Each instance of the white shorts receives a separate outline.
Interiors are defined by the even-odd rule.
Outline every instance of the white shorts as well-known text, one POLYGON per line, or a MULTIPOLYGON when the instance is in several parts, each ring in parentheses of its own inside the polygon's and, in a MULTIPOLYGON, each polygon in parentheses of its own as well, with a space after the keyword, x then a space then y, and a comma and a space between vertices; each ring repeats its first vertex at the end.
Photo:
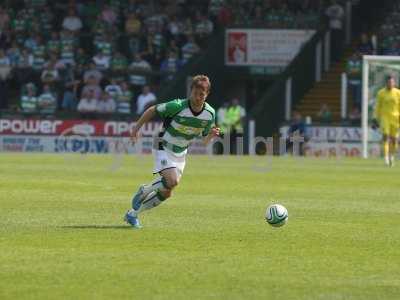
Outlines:
POLYGON ((155 164, 153 172, 153 174, 156 174, 166 169, 175 168, 177 169, 181 176, 183 173, 183 171, 185 167, 185 159, 186 155, 180 156, 176 156, 171 153, 164 150, 153 150, 154 152, 155 164))

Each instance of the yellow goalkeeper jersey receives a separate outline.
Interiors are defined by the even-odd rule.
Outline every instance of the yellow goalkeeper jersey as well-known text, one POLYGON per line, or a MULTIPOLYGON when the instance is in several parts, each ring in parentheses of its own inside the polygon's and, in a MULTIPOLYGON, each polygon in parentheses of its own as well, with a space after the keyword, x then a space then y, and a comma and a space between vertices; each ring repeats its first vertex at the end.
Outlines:
POLYGON ((389 90, 387 88, 383 88, 378 91, 377 97, 377 101, 376 103, 374 116, 378 119, 398 119, 400 115, 400 90, 396 88, 389 90))

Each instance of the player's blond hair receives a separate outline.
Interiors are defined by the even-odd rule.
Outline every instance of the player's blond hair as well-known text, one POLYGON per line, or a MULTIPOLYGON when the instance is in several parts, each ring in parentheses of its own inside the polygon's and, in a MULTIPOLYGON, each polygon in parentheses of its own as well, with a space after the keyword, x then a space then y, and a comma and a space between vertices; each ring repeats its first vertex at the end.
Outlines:
POLYGON ((207 83, 208 87, 208 91, 210 91, 211 87, 211 83, 209 77, 205 75, 197 75, 192 78, 191 89, 193 89, 193 87, 198 85, 202 82, 203 82, 207 83))

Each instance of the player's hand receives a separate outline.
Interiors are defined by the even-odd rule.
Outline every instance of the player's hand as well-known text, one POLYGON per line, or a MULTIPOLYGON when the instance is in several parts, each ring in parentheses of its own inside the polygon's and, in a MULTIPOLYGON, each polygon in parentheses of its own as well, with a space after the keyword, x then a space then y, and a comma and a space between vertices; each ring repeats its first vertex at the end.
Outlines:
POLYGON ((138 128, 137 130, 136 126, 135 128, 132 129, 134 130, 132 130, 130 138, 132 143, 136 143, 140 137, 140 133, 138 128))
POLYGON ((218 127, 214 127, 210 130, 212 131, 210 132, 212 137, 215 137, 220 135, 220 128, 218 127))

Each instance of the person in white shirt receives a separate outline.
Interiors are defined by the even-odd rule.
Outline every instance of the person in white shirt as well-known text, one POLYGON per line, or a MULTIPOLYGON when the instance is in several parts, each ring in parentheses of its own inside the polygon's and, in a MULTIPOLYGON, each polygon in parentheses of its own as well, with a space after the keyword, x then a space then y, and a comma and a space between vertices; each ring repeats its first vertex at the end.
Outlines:
POLYGON ((62 26, 63 28, 74 32, 78 31, 83 27, 82 23, 80 19, 76 14, 74 9, 69 9, 68 16, 65 17, 63 21, 62 26))
POLYGON ((143 113, 146 108, 151 104, 154 104, 156 101, 156 96, 150 91, 150 87, 146 85, 143 88, 142 94, 139 95, 137 99, 137 109, 136 113, 139 115, 143 113))
POLYGON ((111 79, 111 83, 104 88, 105 92, 106 92, 115 100, 122 94, 122 90, 120 85, 118 83, 116 79, 111 79))
POLYGON ((325 14, 329 19, 329 25, 331 33, 331 48, 332 52, 331 54, 334 61, 338 61, 342 53, 343 49, 343 23, 345 15, 344 10, 342 6, 338 4, 336 0, 331 0, 331 5, 325 10, 325 14))
POLYGON ((103 76, 102 72, 101 72, 96 68, 96 64, 93 62, 91 62, 88 69, 84 72, 83 77, 85 83, 88 83, 89 79, 95 79, 96 81, 96 83, 100 83, 101 79, 102 81, 103 76))
POLYGON ((94 92, 90 92, 88 93, 83 93, 82 96, 81 100, 80 100, 77 108, 78 112, 85 113, 92 113, 97 111, 97 100, 95 97, 94 92))
POLYGON ((99 99, 102 93, 102 89, 97 80, 95 77, 89 77, 82 89, 82 94, 86 94, 90 92, 94 92, 94 98, 99 99))
POLYGON ((106 56, 100 51, 98 54, 93 57, 93 61, 96 65, 97 69, 102 70, 107 70, 110 66, 110 57, 106 56))
POLYGON ((105 91, 102 95, 102 96, 98 102, 97 103, 97 112, 100 113, 114 113, 116 109, 116 104, 113 98, 106 92, 105 91))

